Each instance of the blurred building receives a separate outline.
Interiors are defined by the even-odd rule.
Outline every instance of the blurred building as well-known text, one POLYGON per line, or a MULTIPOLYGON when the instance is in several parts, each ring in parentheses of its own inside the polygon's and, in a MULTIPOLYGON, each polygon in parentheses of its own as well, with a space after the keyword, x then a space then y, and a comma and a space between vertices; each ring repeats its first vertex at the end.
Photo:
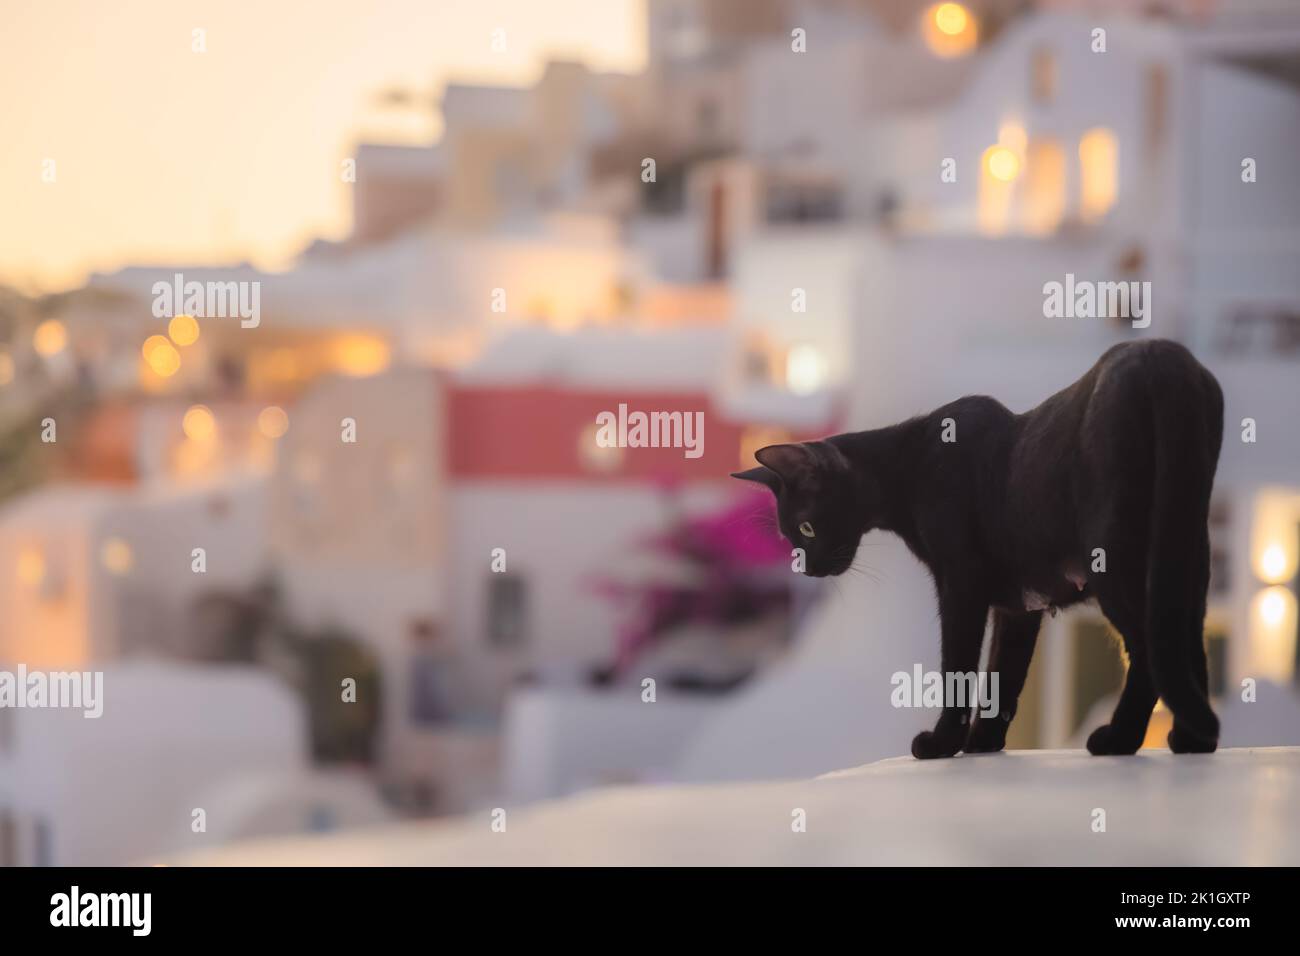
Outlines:
MULTIPOLYGON (((383 682, 377 777, 423 788, 419 808, 458 809, 486 800, 502 784, 531 799, 599 780, 803 774, 898 753, 918 715, 878 708, 862 689, 937 656, 929 581, 893 545, 869 541, 871 565, 889 570, 886 586, 856 582, 821 601, 789 660, 764 668, 743 695, 663 703, 651 722, 587 681, 611 657, 619 615, 593 595, 591 580, 631 564, 631 547, 683 514, 709 513, 737 496, 726 475, 765 443, 891 423, 966 393, 991 393, 1019 412, 1076 378, 1111 344, 1147 334, 1184 341, 1222 380, 1228 423, 1213 516, 1214 572, 1208 630, 1215 695, 1229 698, 1247 677, 1295 690, 1300 438, 1291 424, 1300 358, 1300 187, 1288 171, 1300 149, 1300 17, 1292 4, 1259 0, 1155 5, 989 2, 937 6, 909 0, 650 0, 646 72, 620 76, 553 61, 527 89, 453 82, 438 100, 445 132, 430 145, 357 144, 351 236, 311 245, 291 271, 136 265, 40 303, 2 303, 21 333, 0 363, 0 401, 13 449, 0 525, 0 659, 87 666, 145 654, 210 659, 212 604, 270 615, 251 596, 274 576, 286 620, 303 633, 350 635, 373 657, 383 682), (595 415, 622 405, 705 413, 705 450, 600 448, 593 438, 595 415), (254 328, 228 316, 178 326, 152 312, 152 287, 180 273, 194 282, 258 283, 262 314, 254 328), (1150 320, 1044 318, 1044 284, 1066 278, 1151 282, 1150 320), (50 408, 60 424, 57 446, 31 445, 50 408)), ((1014 746, 1064 746, 1117 687, 1122 668, 1095 609, 1049 621, 1013 735, 1014 746)), ((283 781, 262 787, 269 805, 299 790, 283 781)))

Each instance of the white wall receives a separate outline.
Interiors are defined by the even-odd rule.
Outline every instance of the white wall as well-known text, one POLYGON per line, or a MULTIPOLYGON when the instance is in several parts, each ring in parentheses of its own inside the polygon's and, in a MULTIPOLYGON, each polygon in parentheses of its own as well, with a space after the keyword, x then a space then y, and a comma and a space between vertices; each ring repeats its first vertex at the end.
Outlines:
POLYGON ((1077 208, 1079 183, 1078 141, 1087 130, 1101 125, 1114 131, 1119 143, 1119 195, 1108 224, 1111 229, 1172 234, 1176 226, 1174 202, 1179 174, 1176 159, 1180 62, 1173 32, 1133 20, 1042 14, 1013 22, 986 53, 965 89, 940 122, 941 156, 916 156, 915 174, 936 205, 975 210, 983 151, 998 142, 1000 125, 1009 122, 1023 126, 1030 137, 1056 138, 1066 150, 1068 211, 1077 208), (1170 111, 1166 119, 1165 161, 1152 177, 1144 145, 1147 130, 1146 81, 1150 66, 1159 63, 1167 66, 1170 111), (1030 86, 1032 54, 1039 47, 1052 51, 1058 66, 1057 96, 1051 103, 1035 103, 1030 86), (940 183, 939 164, 944 157, 957 159, 957 183, 940 183), (1107 53, 1091 51, 1091 32, 1096 26, 1107 29, 1107 53))
POLYGON ((854 365, 851 344, 860 287, 869 268, 868 251, 876 246, 875 237, 859 228, 795 228, 785 229, 767 229, 748 238, 738 249, 734 265, 735 319, 729 326, 734 363, 744 336, 758 331, 787 346, 805 344, 814 346, 824 358, 827 388, 841 387, 851 379, 854 365), (806 312, 793 312, 793 291, 798 287, 806 292, 806 312))
POLYGON ((1195 228, 1218 235, 1283 229, 1294 233, 1300 223, 1300 183, 1291 173, 1300 150, 1300 90, 1284 81, 1246 71, 1239 67, 1207 60, 1197 71, 1195 79, 1200 113, 1192 150, 1199 176, 1188 198, 1195 206, 1195 228), (1257 182, 1243 184, 1241 161, 1248 156, 1257 162, 1257 182))
POLYGON ((140 650, 184 650, 190 606, 197 596, 212 589, 245 589, 264 570, 266 557, 265 494, 261 481, 252 480, 174 491, 142 486, 120 489, 75 485, 41 489, 8 504, 0 523, 0 658, 37 664, 104 662, 140 650), (46 565, 47 584, 33 588, 19 580, 17 565, 24 550, 40 552, 46 565), (106 541, 122 541, 130 551, 130 567, 119 573, 111 572, 102 561, 106 541), (192 550, 206 549, 207 572, 194 572, 192 550))
MULTIPOLYGON (((611 662, 620 618, 618 607, 594 593, 593 583, 599 576, 635 576, 653 565, 630 551, 637 540, 662 531, 673 509, 652 487, 641 484, 522 483, 502 482, 460 482, 449 496, 450 539, 457 543, 457 559, 449 564, 447 587, 448 612, 459 650, 477 670, 496 676, 496 692, 505 691, 513 674, 536 663, 545 665, 553 676, 576 678, 592 666, 611 662), (492 650, 486 643, 486 618, 492 549, 505 548, 508 571, 526 577, 528 645, 519 652, 492 650)), ((680 502, 691 511, 721 506, 733 491, 724 485, 687 487, 680 502)))
POLYGON ((432 370, 399 367, 379 376, 363 379, 336 378, 321 382, 295 405, 289 432, 281 440, 272 489, 269 534, 292 620, 311 629, 340 627, 370 646, 382 668, 385 740, 395 747, 406 729, 411 626, 417 619, 437 623, 443 611, 444 585, 440 572, 444 558, 445 509, 445 427, 441 389, 432 370), (341 422, 347 417, 354 421, 356 442, 344 442, 341 422))
POLYGON ((38 817, 50 827, 54 865, 120 865, 153 862, 163 855, 216 845, 209 836, 223 830, 222 820, 210 821, 209 834, 191 831, 192 813, 207 792, 218 784, 254 774, 291 771, 305 767, 306 743, 305 715, 294 692, 271 676, 249 668, 138 663, 105 668, 102 717, 86 720, 80 710, 15 710, 15 748, 3 770, 6 783, 0 792, 28 829, 38 817))

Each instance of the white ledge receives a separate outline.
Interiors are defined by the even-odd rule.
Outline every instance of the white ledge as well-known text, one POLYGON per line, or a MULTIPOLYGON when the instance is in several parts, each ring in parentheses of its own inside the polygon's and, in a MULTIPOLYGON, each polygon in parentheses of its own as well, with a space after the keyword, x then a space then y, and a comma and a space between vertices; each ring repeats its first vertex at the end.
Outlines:
POLYGON ((1300 865, 1300 747, 1226 749, 1211 755, 1176 755, 1164 750, 1144 751, 1133 757, 1092 757, 1082 751, 1026 751, 931 761, 894 758, 808 780, 699 786, 625 787, 593 791, 562 800, 507 810, 505 832, 493 832, 491 809, 449 821, 410 824, 325 836, 264 841, 195 855, 176 862, 209 865, 628 865, 1300 865), (796 809, 806 814, 806 833, 791 830, 796 809), (1095 832, 1100 810, 1105 812, 1105 832, 1095 832))

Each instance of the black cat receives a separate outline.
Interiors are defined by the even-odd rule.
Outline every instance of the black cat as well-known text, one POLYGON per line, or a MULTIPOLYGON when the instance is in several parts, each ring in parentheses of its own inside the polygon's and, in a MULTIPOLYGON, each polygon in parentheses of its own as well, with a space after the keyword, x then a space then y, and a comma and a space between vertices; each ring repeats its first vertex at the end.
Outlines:
POLYGON ((780 532, 805 554, 808 575, 839 575, 851 567, 863 533, 878 528, 897 533, 934 576, 941 618, 941 665, 943 674, 976 672, 989 609, 995 613, 988 669, 999 673, 1001 713, 970 722, 970 708, 947 701, 933 731, 922 732, 912 741, 912 754, 922 759, 1002 750, 1036 642, 1042 612, 1094 598, 1123 638, 1129 661, 1126 682, 1110 722, 1091 733, 1086 745, 1092 754, 1132 754, 1141 746, 1157 696, 1163 697, 1175 720, 1167 741, 1174 752, 1213 752, 1220 725, 1208 702, 1207 667, 1202 637, 1210 564, 1208 509, 1223 432, 1223 396, 1216 379, 1183 346, 1159 339, 1111 347, 1081 379, 1025 414, 1014 414, 992 397, 970 396, 898 425, 804 443, 766 446, 755 454, 760 466, 733 476, 767 485, 776 495, 780 532))

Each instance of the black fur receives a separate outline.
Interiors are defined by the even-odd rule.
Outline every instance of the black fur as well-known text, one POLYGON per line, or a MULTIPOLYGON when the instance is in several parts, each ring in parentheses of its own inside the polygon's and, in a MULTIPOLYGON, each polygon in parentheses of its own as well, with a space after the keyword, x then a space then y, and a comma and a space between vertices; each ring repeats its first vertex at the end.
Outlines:
POLYGON ((920 759, 1001 750, 1033 652, 1042 612, 1093 598, 1121 635, 1130 660, 1126 682, 1111 721, 1093 732, 1086 745, 1092 754, 1133 754, 1142 743, 1158 695, 1175 716, 1168 743, 1175 752, 1209 752, 1216 748, 1220 724, 1210 706, 1202 632, 1209 573, 1208 508, 1223 432, 1223 396, 1217 381, 1185 348, 1165 340, 1147 340, 1110 348, 1081 379, 1020 416, 990 397, 970 396, 898 425, 801 444, 768 446, 755 454, 760 466, 734 476, 766 484, 776 496, 781 533, 805 552, 808 575, 840 575, 852 565, 862 534, 877 527, 898 534, 934 577, 941 619, 942 672, 976 672, 989 609, 995 613, 989 668, 1000 673, 1001 715, 971 723, 969 707, 946 706, 933 729, 914 738, 911 752, 920 759), (1093 571, 1096 548, 1105 549, 1105 572, 1093 571), (956 441, 942 441, 948 419, 956 441), (811 524, 812 538, 800 532, 803 522, 811 524))

